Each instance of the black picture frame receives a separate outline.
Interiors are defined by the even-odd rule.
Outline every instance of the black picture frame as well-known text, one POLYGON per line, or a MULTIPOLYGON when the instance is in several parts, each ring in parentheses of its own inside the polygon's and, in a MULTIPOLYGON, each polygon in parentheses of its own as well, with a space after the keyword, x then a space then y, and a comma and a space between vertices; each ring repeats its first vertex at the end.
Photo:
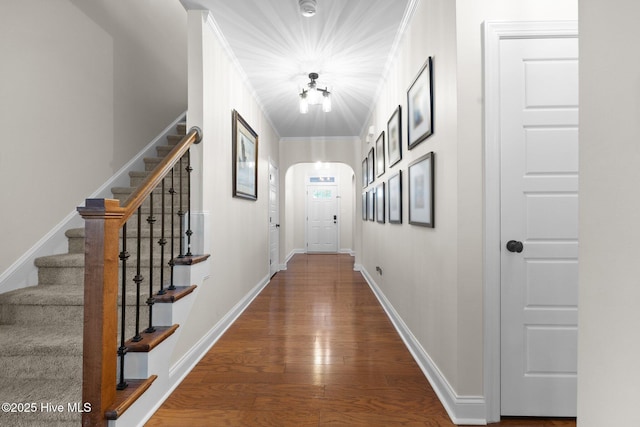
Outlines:
POLYGON ((432 57, 428 57, 415 79, 407 91, 407 120, 408 150, 412 149, 421 142, 433 134, 434 130, 433 87, 433 62, 432 57))
POLYGON ((366 157, 362 162, 362 180, 363 188, 366 188, 368 184, 369 179, 368 174, 369 174, 368 169, 368 160, 366 157))
POLYGON ((382 131, 376 141, 376 176, 378 177, 382 176, 385 172, 385 133, 386 132, 382 131))
POLYGON ((367 217, 369 221, 373 221, 375 220, 374 215, 375 217, 375 189, 372 188, 367 191, 367 213, 368 211, 367 217))
POLYGON ((398 173, 390 177, 387 184, 388 214, 388 222, 392 224, 402 224, 402 172, 400 169, 398 173))
POLYGON ((376 207, 376 219, 378 223, 385 224, 385 206, 386 208, 385 199, 385 183, 383 182, 376 187, 376 199, 375 203, 376 207))
POLYGON ((362 193, 362 220, 365 221, 369 218, 368 217, 367 192, 366 191, 362 193))
POLYGON ((435 155, 433 152, 429 152, 416 160, 409 165, 408 172, 409 206, 409 223, 415 225, 433 228, 435 223, 434 218, 434 203, 435 199, 434 194, 434 159, 435 155))
POLYGON ((387 123, 387 139, 386 143, 387 147, 387 160, 389 168, 390 168, 399 162, 402 158, 402 120, 401 107, 399 104, 387 123))
POLYGON ((368 184, 372 184, 375 180, 375 174, 374 170, 375 164, 375 158, 374 147, 372 147, 369 151, 367 159, 368 165, 368 184))
POLYGON ((233 197, 247 199, 256 201, 258 197, 258 135, 234 108, 232 112, 232 180, 233 184, 232 193, 233 197))

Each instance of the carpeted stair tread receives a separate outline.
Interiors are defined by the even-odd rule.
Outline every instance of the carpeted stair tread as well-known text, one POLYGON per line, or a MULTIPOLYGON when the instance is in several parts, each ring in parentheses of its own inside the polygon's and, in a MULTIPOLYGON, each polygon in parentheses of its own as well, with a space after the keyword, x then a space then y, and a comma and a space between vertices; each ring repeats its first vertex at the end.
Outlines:
POLYGON ((35 265, 38 267, 61 267, 84 268, 84 253, 68 253, 66 254, 59 254, 41 257, 37 258, 35 261, 35 265))
POLYGON ((0 304, 29 305, 43 305, 66 306, 82 306, 84 303, 84 287, 71 284, 64 284, 60 285, 53 284, 49 285, 34 286, 11 291, 0 295, 0 304))
POLYGON ((66 355, 79 355, 82 351, 82 333, 81 328, 76 329, 70 328, 64 328, 54 325, 43 325, 39 327, 15 325, 0 325, 0 340, 3 344, 0 347, 0 357, 30 355, 46 356, 51 355, 59 356, 66 355))

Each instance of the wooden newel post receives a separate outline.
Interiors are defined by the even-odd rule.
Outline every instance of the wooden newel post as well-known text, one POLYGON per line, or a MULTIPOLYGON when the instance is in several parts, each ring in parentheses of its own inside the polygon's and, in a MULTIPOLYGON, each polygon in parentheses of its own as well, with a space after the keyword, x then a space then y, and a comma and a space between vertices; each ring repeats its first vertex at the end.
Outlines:
POLYGON ((91 411, 83 413, 82 426, 106 426, 105 411, 114 403, 116 394, 117 342, 118 315, 117 310, 119 247, 119 232, 124 214, 124 209, 120 207, 118 200, 104 199, 87 199, 84 207, 79 207, 78 211, 85 221, 85 253, 84 298, 83 365, 83 382, 82 395, 83 403, 91 404, 91 411))

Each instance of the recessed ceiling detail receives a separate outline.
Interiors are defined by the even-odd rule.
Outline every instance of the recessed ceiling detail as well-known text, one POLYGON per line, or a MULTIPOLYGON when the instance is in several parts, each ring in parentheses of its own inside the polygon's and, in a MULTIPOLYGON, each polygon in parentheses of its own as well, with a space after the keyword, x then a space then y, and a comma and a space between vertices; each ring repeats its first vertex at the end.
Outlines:
POLYGON ((318 0, 314 17, 304 17, 301 12, 302 0, 181 0, 186 9, 208 9, 244 71, 267 115, 281 137, 318 137, 359 136, 370 113, 387 64, 410 0, 318 0), (300 114, 300 89, 308 85, 310 72, 321 76, 322 85, 331 89, 331 114, 324 113, 322 108, 309 108, 308 114, 300 114))

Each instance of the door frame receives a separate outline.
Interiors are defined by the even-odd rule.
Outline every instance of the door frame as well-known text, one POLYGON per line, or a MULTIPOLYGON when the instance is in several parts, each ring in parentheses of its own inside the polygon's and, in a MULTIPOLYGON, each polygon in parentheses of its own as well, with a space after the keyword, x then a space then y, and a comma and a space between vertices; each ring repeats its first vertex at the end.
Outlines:
POLYGON ((578 37, 578 21, 516 22, 494 22, 488 21, 483 24, 484 40, 484 126, 484 275, 483 280, 484 308, 484 347, 483 351, 484 365, 484 390, 487 422, 496 422, 500 420, 501 413, 500 402, 501 393, 500 384, 501 365, 500 336, 501 243, 500 230, 501 226, 500 211, 500 78, 500 45, 502 40, 511 39, 529 39, 549 37, 578 37))

